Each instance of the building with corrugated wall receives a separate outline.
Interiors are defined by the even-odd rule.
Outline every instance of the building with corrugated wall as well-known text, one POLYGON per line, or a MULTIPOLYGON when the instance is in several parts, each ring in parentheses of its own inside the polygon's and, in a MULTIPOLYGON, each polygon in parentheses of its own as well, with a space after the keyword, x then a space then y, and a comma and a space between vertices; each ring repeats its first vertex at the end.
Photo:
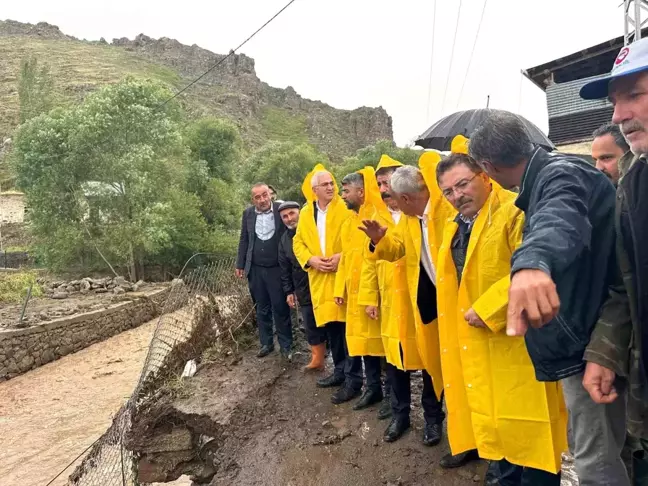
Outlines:
MULTIPOLYGON (((523 71, 525 76, 546 93, 549 122, 549 138, 561 152, 590 155, 592 133, 596 128, 611 121, 613 108, 609 100, 582 100, 579 95, 579 90, 585 83, 608 74, 619 51, 623 46, 625 39, 621 36, 605 42, 549 62, 523 71)), ((642 37, 648 34, 648 28, 642 31, 642 37)))

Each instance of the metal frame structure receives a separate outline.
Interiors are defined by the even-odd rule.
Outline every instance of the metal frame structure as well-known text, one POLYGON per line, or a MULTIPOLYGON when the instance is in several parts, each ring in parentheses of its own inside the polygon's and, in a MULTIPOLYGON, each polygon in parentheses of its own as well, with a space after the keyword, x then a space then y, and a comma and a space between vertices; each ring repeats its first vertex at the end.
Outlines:
POLYGON ((641 31, 648 23, 648 0, 624 0, 624 46, 641 39, 641 31))

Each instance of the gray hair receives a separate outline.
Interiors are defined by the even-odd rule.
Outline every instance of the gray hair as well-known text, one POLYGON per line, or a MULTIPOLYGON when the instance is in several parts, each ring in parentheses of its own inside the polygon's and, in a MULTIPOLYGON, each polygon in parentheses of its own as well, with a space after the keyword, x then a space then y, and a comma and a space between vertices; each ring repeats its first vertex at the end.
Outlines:
POLYGON ((515 167, 531 156, 534 148, 524 125, 518 116, 510 112, 498 110, 489 116, 479 128, 470 136, 469 148, 470 156, 480 164, 484 161, 490 162, 493 166, 508 167, 515 167))
POLYGON ((319 184, 319 180, 320 176, 325 175, 323 174, 330 175, 332 174, 328 171, 324 170, 319 170, 313 174, 311 181, 311 187, 314 188, 319 184))
POLYGON ((395 170, 392 176, 390 184, 392 192, 399 194, 410 194, 422 192, 426 187, 425 182, 421 173, 416 167, 410 166, 402 166, 395 170))
POLYGON ((360 188, 364 188, 364 180, 363 175, 357 172, 354 172, 347 175, 342 179, 341 184, 344 186, 349 185, 360 188))
POLYGON ((607 135, 610 135, 614 138, 615 144, 625 152, 629 152, 630 148, 628 144, 620 130, 619 126, 612 123, 607 123, 598 128, 594 131, 592 135, 593 139, 607 135))

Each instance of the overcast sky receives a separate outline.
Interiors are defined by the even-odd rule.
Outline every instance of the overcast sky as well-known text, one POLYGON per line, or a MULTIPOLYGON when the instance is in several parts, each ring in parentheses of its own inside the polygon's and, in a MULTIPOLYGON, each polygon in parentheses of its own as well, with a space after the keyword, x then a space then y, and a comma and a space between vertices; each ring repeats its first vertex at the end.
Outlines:
MULTIPOLYGON (((323 101, 335 107, 351 109, 360 106, 383 106, 393 118, 395 140, 401 145, 408 143, 440 117, 460 109, 484 107, 489 94, 491 107, 515 111, 530 119, 546 133, 548 125, 544 93, 520 75, 520 71, 623 34, 622 0, 514 0, 487 0, 481 31, 469 73, 466 69, 485 0, 436 0, 436 24, 433 24, 435 0, 297 0, 294 4, 243 48, 242 52, 254 58, 259 78, 275 87, 292 86, 304 97, 323 101), (434 39, 431 104, 427 106, 433 35, 434 39), (460 2, 461 12, 453 57, 452 47, 460 2), (465 78, 463 94, 459 96, 465 78)), ((86 39, 133 37, 140 33, 155 37, 172 37, 185 44, 197 44, 217 53, 225 53, 239 44, 285 4, 288 0, 91 0, 23 0, 19 2, 3 2, 0 18, 33 23, 44 21, 57 25, 67 34, 86 39)))

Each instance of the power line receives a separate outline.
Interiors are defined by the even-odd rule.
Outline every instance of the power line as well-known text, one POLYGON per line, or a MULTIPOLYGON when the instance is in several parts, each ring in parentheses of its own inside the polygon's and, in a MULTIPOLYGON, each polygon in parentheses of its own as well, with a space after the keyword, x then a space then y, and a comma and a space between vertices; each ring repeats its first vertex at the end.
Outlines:
POLYGON ((480 18, 474 41, 470 55, 469 60, 464 78, 462 84, 460 92, 455 109, 458 109, 459 104, 461 100, 464 89, 470 69, 473 57, 475 51, 479 36, 480 31, 484 17, 484 15, 488 1, 489 0, 484 0, 480 18))
POLYGON ((443 99, 442 108, 442 113, 445 107, 448 86, 452 68, 456 41, 460 19, 461 14, 462 0, 460 0, 459 5, 457 19, 455 27, 455 31, 454 33, 452 46, 451 53, 450 63, 446 80, 443 99))
POLYGON ((172 96, 163 102, 160 106, 161 107, 165 105, 169 102, 174 99, 199 81, 223 63, 232 56, 242 47, 247 43, 289 7, 297 0, 290 0, 287 4, 276 13, 237 47, 229 52, 227 55, 190 83, 172 96))
POLYGON ((432 37, 432 41, 430 61, 429 79, 428 88, 427 108, 426 115, 426 123, 429 123, 430 117, 431 94, 432 90, 432 82, 434 55, 435 42, 436 22, 436 0, 433 0, 433 20, 432 24, 433 26, 432 37))

